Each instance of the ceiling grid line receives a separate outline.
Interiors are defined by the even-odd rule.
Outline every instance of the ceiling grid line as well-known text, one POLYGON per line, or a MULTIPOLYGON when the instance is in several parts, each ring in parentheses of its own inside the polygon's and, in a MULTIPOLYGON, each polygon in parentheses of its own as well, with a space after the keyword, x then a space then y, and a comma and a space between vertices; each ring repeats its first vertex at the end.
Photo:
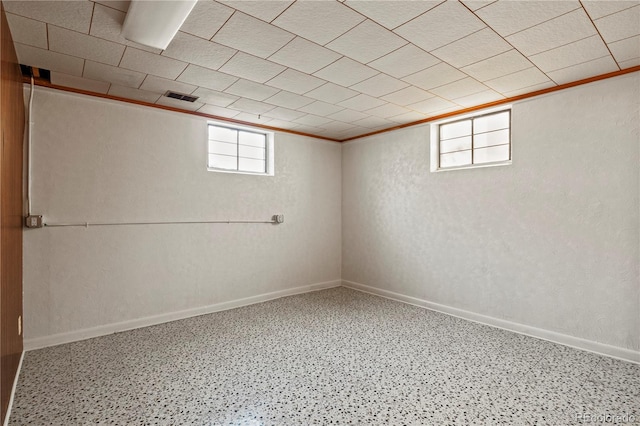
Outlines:
POLYGON ((584 11, 591 22, 602 42, 606 48, 609 53, 609 54, 616 64, 618 70, 621 70, 620 64, 611 51, 610 47, 609 47, 601 33, 590 14, 588 10, 585 8, 582 0, 578 0, 580 5, 584 11))

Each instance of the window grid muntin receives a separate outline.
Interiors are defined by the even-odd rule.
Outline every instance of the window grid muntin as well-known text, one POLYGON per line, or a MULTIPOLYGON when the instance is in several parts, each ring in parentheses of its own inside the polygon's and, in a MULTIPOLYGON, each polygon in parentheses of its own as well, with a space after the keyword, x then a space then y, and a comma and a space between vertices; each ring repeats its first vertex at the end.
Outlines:
POLYGON ((442 123, 438 125, 438 169, 450 169, 470 167, 477 165, 498 164, 510 161, 512 157, 511 134, 511 109, 504 109, 506 110, 494 111, 483 114, 442 123), (507 113, 509 123, 508 127, 495 129, 488 131, 478 132, 477 135, 485 134, 505 130, 509 130, 508 135, 508 142, 501 144, 491 145, 475 148, 474 120, 489 116, 497 115, 507 113), (483 149, 498 146, 504 146, 509 145, 508 158, 505 160, 501 160, 493 162, 483 163, 474 163, 474 151, 477 149, 483 149), (449 125, 458 123, 470 120, 471 124, 471 135, 458 136, 451 138, 442 139, 442 127, 449 125), (451 154, 457 152, 463 152, 466 151, 471 151, 471 162, 466 164, 446 167, 442 167, 441 163, 442 155, 451 154), (452 151, 442 152, 442 141, 447 141, 471 136, 471 148, 467 149, 452 151))

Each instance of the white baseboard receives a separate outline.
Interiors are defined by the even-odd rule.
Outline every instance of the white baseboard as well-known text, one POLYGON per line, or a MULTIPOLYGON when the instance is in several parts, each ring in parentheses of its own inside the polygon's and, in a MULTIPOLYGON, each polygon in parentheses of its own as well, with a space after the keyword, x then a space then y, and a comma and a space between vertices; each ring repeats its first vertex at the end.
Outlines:
POLYGON ((386 290, 354 282, 343 280, 342 285, 349 288, 436 311, 486 325, 518 333, 583 350, 635 363, 640 363, 640 352, 580 338, 556 332, 484 315, 444 305, 386 290))
POLYGON ((129 330, 168 322, 231 309, 263 302, 288 296, 310 292, 341 286, 342 280, 336 280, 297 287, 258 295, 191 309, 141 318, 89 328, 24 340, 24 347, 26 351, 38 349, 92 338, 129 330))
POLYGON ((7 410, 3 424, 3 426, 8 426, 15 395, 17 385, 20 374, 23 361, 25 352, 23 349, 20 359, 19 363, 13 383, 7 410))

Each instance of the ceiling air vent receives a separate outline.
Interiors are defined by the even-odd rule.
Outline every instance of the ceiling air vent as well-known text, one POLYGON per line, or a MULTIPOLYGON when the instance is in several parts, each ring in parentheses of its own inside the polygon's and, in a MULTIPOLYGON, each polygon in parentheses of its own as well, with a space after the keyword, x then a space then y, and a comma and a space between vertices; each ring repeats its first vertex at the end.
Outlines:
POLYGON ((197 100, 198 98, 197 96, 193 96, 186 94, 179 93, 177 92, 167 91, 164 96, 188 102, 193 102, 197 100))

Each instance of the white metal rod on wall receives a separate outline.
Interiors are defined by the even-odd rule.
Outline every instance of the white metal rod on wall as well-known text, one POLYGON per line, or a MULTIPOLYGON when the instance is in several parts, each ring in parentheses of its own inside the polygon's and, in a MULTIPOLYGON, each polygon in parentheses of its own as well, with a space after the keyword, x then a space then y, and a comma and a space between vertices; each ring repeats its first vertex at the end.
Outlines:
POLYGON ((275 224, 283 223, 284 219, 283 215, 274 215, 271 220, 267 221, 237 220, 227 220, 205 221, 170 221, 148 222, 122 222, 100 223, 92 223, 88 222, 76 223, 44 223, 43 227, 77 227, 110 226, 120 226, 143 225, 152 225, 197 224, 229 224, 252 223, 275 224))

